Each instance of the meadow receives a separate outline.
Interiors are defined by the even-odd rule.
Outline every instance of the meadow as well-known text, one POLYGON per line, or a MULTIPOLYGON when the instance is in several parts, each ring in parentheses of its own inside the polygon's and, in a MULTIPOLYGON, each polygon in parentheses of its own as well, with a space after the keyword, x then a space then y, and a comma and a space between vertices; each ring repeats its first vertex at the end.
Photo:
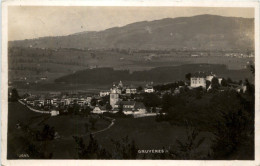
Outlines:
MULTIPOLYGON (((22 130, 17 128, 17 123, 21 126, 28 126, 31 131, 39 131, 43 130, 44 125, 49 125, 50 127, 54 127, 54 129, 58 134, 60 138, 55 140, 47 141, 45 148, 47 152, 51 152, 55 155, 52 157, 63 158, 73 158, 73 154, 75 154, 75 144, 74 140, 72 136, 84 136, 88 138, 88 132, 93 132, 107 127, 111 122, 101 119, 98 120, 95 125, 95 129, 91 129, 89 118, 78 116, 70 116, 68 115, 52 117, 49 115, 44 114, 36 113, 30 110, 25 106, 17 102, 8 103, 8 158, 17 158, 17 155, 24 153, 28 145, 28 139, 26 139, 26 134, 22 130), (89 130, 87 132, 85 124, 88 123, 89 130), (72 154, 66 154, 72 151, 72 154)), ((39 141, 34 141, 35 145, 39 146, 43 143, 39 141)))
MULTIPOLYGON (((8 158, 11 159, 17 158, 17 155, 24 153, 25 146, 28 146, 24 137, 24 133, 16 127, 17 122, 23 123, 28 125, 35 130, 41 130, 44 124, 51 126, 60 134, 60 138, 44 142, 44 151, 53 153, 52 159, 70 159, 77 158, 77 153, 76 144, 72 136, 79 136, 83 138, 85 143, 88 144, 89 138, 89 134, 87 134, 84 124, 88 122, 88 118, 76 116, 65 116, 49 117, 47 118, 40 114, 32 112, 22 105, 18 103, 9 103, 8 139, 8 158), (41 125, 37 124, 45 118, 46 120, 41 125)), ((176 139, 185 140, 187 136, 185 126, 173 126, 166 122, 161 122, 159 123, 155 121, 155 117, 147 117, 145 118, 139 118, 135 119, 131 118, 117 118, 114 125, 108 130, 94 135, 100 145, 109 151, 114 150, 114 145, 111 141, 111 139, 116 140, 120 140, 128 135, 129 140, 134 140, 139 149, 157 149, 168 148, 171 146, 176 146, 176 139)), ((208 132, 200 132, 199 138, 206 137, 206 139, 199 149, 201 154, 205 155, 209 152, 212 134, 208 132)), ((96 129, 90 131, 96 131, 104 128, 109 125, 109 122, 101 119, 95 125, 96 129)), ((33 141, 36 145, 40 146, 41 142, 33 141)))

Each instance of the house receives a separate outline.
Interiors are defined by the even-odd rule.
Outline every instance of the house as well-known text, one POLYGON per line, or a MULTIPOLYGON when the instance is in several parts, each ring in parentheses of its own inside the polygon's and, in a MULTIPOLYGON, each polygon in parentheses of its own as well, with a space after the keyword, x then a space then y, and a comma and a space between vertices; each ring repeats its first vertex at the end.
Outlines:
POLYGON ((61 100, 57 98, 53 98, 52 101, 53 99, 53 104, 51 105, 58 107, 59 103, 60 105, 61 100))
POLYGON ((153 86, 149 85, 146 85, 145 89, 144 87, 144 92, 147 93, 153 93, 154 91, 153 86))
POLYGON ((85 99, 83 98, 81 98, 77 100, 77 105, 78 103, 81 107, 82 106, 87 103, 85 99))
POLYGON ((99 95, 101 97, 107 96, 111 93, 108 91, 101 91, 99 95))
POLYGON ((63 96, 61 100, 60 99, 60 104, 66 106, 64 105, 69 105, 70 104, 70 100, 65 97, 67 96, 63 96))
POLYGON ((102 113, 106 112, 108 111, 104 108, 106 107, 97 106, 96 105, 92 111, 92 113, 97 114, 104 114, 102 113))
POLYGON ((115 109, 118 110, 119 110, 121 105, 123 108, 122 107, 124 114, 130 115, 128 114, 145 114, 146 112, 146 108, 143 103, 139 102, 131 101, 121 101, 117 103, 116 102, 115 109))
POLYGON ((48 97, 45 101, 44 105, 52 105, 53 103, 53 99, 49 98, 48 97))
POLYGON ((28 99, 27 98, 26 102, 28 105, 35 106, 35 102, 34 99, 30 99, 32 98, 28 99))
POLYGON ((59 111, 55 110, 52 110, 51 112, 51 116, 55 116, 59 115, 59 111))
POLYGON ((42 97, 40 97, 36 99, 35 102, 35 106, 41 107, 44 106, 44 98, 42 97))
POLYGON ((135 109, 135 101, 118 101, 115 105, 114 109, 117 110, 123 109, 123 112, 126 114, 132 114, 132 113, 135 109), (122 106, 124 108, 119 108, 122 106))
POLYGON ((136 94, 137 93, 137 89, 131 86, 129 87, 127 87, 126 90, 126 94, 136 94))
POLYGON ((33 95, 30 96, 25 99, 25 100, 27 104, 31 106, 35 106, 35 100, 37 100, 37 96, 33 95))
MULTIPOLYGON (((202 72, 198 72, 198 73, 193 74, 190 79, 191 88, 196 88, 201 87, 205 89, 206 89, 206 81, 207 77, 206 79, 206 74, 202 72)), ((211 79, 211 77, 208 77, 208 79, 211 79)))

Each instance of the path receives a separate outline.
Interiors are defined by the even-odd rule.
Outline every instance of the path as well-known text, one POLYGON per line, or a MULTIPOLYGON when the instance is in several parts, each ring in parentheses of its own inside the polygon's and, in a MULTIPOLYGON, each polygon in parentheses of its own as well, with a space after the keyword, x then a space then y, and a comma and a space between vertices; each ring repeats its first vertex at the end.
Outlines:
POLYGON ((48 114, 50 114, 50 111, 41 111, 33 108, 29 106, 20 100, 18 100, 20 104, 21 103, 23 105, 24 105, 29 109, 32 111, 39 113, 48 114))
POLYGON ((115 119, 110 118, 108 117, 104 117, 106 118, 111 120, 111 121, 110 125, 106 128, 95 132, 90 133, 93 135, 94 135, 98 133, 103 132, 109 129, 114 125, 115 119))

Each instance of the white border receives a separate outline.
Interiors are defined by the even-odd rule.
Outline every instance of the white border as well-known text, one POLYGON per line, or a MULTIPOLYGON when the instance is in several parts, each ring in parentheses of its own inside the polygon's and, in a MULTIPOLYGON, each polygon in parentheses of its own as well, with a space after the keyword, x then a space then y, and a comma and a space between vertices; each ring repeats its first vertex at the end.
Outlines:
POLYGON ((234 1, 236 2, 218 1, 215 2, 211 1, 193 1, 179 2, 167 0, 159 1, 160 0, 142 1, 141 0, 135 1, 125 1, 121 0, 115 1, 82 1, 64 0, 60 1, 42 0, 11 0, 2 2, 2 61, 1 84, 2 85, 1 92, 2 129, 2 135, 1 140, 2 154, 1 152, 2 165, 7 166, 12 165, 34 165, 41 166, 43 165, 56 166, 61 163, 63 166, 70 165, 122 165, 126 166, 139 165, 165 165, 163 166, 178 165, 192 166, 201 165, 213 165, 211 166, 220 165, 226 166, 233 165, 243 166, 245 165, 260 166, 260 109, 259 86, 260 66, 258 65, 260 61, 259 52, 259 2, 248 2, 234 1), (7 160, 7 112, 7 106, 8 74, 7 39, 8 30, 7 25, 7 10, 8 6, 17 6, 15 5, 28 6, 148 6, 175 6, 186 7, 190 6, 195 7, 251 7, 255 9, 255 80, 255 98, 255 118, 255 161, 238 161, 230 160, 232 161, 196 160, 126 160, 57 160, 7 160))

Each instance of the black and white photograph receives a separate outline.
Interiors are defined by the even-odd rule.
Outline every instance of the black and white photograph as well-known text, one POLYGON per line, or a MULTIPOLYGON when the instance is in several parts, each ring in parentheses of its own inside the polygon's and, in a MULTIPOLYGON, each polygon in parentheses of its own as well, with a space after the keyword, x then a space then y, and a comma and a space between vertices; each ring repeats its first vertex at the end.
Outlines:
POLYGON ((255 121, 255 104, 256 34, 256 7, 252 7, 180 6, 72 6, 9 5, 7 9, 6 42, 7 71, 6 100, 6 122, 6 160, 153 160, 255 160, 255 121))

